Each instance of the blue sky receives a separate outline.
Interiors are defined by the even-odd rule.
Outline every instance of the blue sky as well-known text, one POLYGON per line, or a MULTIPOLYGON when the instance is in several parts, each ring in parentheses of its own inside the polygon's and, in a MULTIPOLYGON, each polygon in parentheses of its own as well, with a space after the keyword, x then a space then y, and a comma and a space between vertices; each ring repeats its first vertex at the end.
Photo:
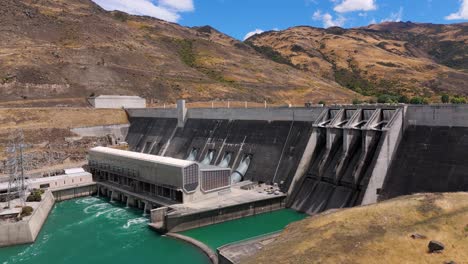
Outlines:
POLYGON ((346 28, 363 26, 373 23, 380 23, 384 21, 405 21, 439 23, 455 23, 468 21, 468 0, 92 0, 107 10, 120 10, 131 14, 152 16, 186 26, 198 26, 209 25, 237 39, 243 40, 247 35, 269 30, 279 30, 298 25, 306 25, 318 27, 340 26, 346 28))

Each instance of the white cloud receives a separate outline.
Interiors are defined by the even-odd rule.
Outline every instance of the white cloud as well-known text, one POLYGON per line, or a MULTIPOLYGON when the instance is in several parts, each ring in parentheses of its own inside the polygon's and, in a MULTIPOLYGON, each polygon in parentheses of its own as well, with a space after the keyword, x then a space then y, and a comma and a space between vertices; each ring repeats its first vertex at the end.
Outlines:
POLYGON ((336 26, 342 27, 346 21, 346 19, 342 16, 337 16, 339 17, 335 19, 334 20, 332 15, 328 13, 323 13, 319 10, 318 10, 313 14, 312 18, 315 20, 320 20, 323 22, 323 26, 326 28, 336 26))
POLYGON ((193 11, 194 9, 193 0, 160 0, 158 4, 154 4, 151 0, 92 0, 106 10, 117 10, 125 12, 130 14, 137 15, 149 16, 157 18, 171 22, 176 22, 181 18, 179 13, 193 11))
POLYGON ((369 11, 376 10, 377 8, 377 4, 376 6, 375 0, 343 0, 341 3, 334 7, 334 11, 341 13, 351 12, 356 11, 369 11))
POLYGON ((444 18, 447 20, 467 20, 468 18, 468 0, 462 0, 461 3, 460 9, 456 12, 449 15, 444 18))
POLYGON ((374 19, 376 18, 372 19, 369 23, 370 24, 377 24, 377 21, 374 19))
POLYGON ((159 0, 159 4, 170 9, 173 9, 177 11, 184 12, 194 11, 194 5, 192 0, 159 0))
POLYGON ((263 33, 265 31, 261 29, 256 29, 253 31, 249 32, 244 36, 243 40, 245 40, 249 38, 254 35, 263 33))
POLYGON ((400 7, 399 11, 394 13, 391 13, 390 16, 386 18, 381 20, 381 22, 398 22, 402 21, 403 17, 403 7, 400 7))

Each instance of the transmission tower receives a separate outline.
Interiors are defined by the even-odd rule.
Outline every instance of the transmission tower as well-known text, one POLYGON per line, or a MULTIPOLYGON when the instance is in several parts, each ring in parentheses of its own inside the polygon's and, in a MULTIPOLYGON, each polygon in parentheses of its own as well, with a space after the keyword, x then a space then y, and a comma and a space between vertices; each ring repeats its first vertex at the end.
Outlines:
POLYGON ((6 154, 7 158, 6 165, 6 171, 9 176, 8 188, 7 193, 7 206, 9 209, 11 201, 17 197, 21 200, 19 201, 24 204, 25 200, 25 192, 27 188, 26 186, 24 174, 24 155, 23 150, 25 146, 24 143, 24 135, 22 130, 19 131, 11 135, 9 143, 6 149, 6 154))

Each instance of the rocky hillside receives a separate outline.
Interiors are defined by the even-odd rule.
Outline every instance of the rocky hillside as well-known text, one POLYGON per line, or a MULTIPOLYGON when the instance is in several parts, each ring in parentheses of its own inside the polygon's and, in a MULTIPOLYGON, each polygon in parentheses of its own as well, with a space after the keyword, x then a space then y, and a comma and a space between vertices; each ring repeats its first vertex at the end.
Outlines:
POLYGON ((208 26, 189 28, 152 18, 133 16, 119 12, 107 12, 89 0, 3 0, 0 6, 0 101, 43 99, 77 98, 97 94, 125 94, 138 95, 164 102, 174 102, 178 97, 196 101, 224 99, 279 103, 302 103, 306 101, 349 102, 353 99, 368 95, 375 96, 386 93, 437 98, 442 93, 467 95, 468 73, 468 42, 467 24, 439 25, 407 23, 387 23, 346 30, 339 28, 322 29, 303 26, 253 36, 244 43, 234 39, 208 26))
POLYGON ((358 207, 333 212, 328 212, 291 224, 286 229, 275 242, 268 245, 255 256, 246 261, 246 263, 276 263, 280 264, 291 263, 465 263, 468 258, 468 193, 447 193, 445 194, 419 194, 411 196, 404 196, 373 205, 358 207), (431 240, 440 241, 446 249, 436 253, 428 253, 428 245, 431 240))
POLYGON ((54 170, 54 166, 61 164, 65 167, 75 167, 75 163, 85 161, 87 152, 91 147, 98 146, 105 146, 110 143, 108 137, 80 137, 72 132, 70 128, 111 125, 128 124, 127 116, 125 111, 120 109, 107 109, 73 108, 68 107, 64 108, 49 107, 39 108, 31 108, 0 108, 0 182, 2 182, 2 175, 5 171, 4 163, 7 155, 5 149, 11 142, 12 138, 18 136, 19 128, 23 131, 25 147, 24 151, 25 157, 25 169, 30 173, 42 168, 46 171, 54 170))
POLYGON ((304 26, 295 27, 282 31, 272 31, 251 37, 246 42, 260 51, 279 53, 282 62, 303 70, 314 76, 319 76, 336 82, 341 85, 364 95, 396 94, 410 96, 434 97, 443 93, 451 95, 468 95, 468 23, 446 25, 420 24, 407 22, 385 23, 346 30, 338 27, 323 29, 304 26))
POLYGON ((307 99, 316 101, 320 100, 348 102, 358 96, 351 90, 345 89, 330 79, 323 78, 289 65, 275 62, 249 46, 209 27, 188 28, 152 18, 132 16, 119 12, 107 12, 89 0, 2 0, 0 7, 0 82, 1 100, 84 97, 93 94, 133 94, 173 103, 178 98, 187 98, 193 101, 212 99, 233 99, 237 100, 303 103, 307 99))

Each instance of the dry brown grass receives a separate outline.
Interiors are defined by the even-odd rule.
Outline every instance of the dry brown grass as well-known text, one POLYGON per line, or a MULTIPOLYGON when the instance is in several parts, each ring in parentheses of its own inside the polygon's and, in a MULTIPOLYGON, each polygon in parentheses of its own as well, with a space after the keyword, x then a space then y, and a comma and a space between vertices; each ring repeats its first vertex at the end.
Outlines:
POLYGON ((246 263, 417 263, 443 263, 451 260, 457 263, 468 263, 468 193, 452 193, 448 194, 419 194, 412 196, 406 196, 373 205, 343 210, 333 213, 325 213, 290 225, 283 233, 279 239, 246 263), (427 253, 427 245, 430 240, 438 240, 445 244, 446 248, 442 253, 434 254, 427 253), (413 233, 424 234, 428 239, 413 239, 409 236, 413 233))
POLYGON ((77 136, 70 131, 70 128, 92 126, 120 124, 124 124, 128 123, 127 115, 124 110, 118 109, 69 108, 63 108, 49 107, 47 108, 0 108, 0 165, 5 156, 4 148, 12 136, 16 133, 17 129, 22 129, 24 133, 24 141, 27 145, 25 153, 29 154, 30 165, 26 170, 43 169, 40 167, 47 164, 46 170, 54 170, 55 165, 63 167, 70 166, 76 162, 80 162, 84 159, 87 149, 93 145, 99 139, 90 139, 72 143, 67 143, 66 138, 77 136), (43 155, 60 157, 52 161, 45 160, 43 155))
POLYGON ((9 129, 17 129, 21 128, 26 129, 53 128, 67 128, 117 124, 123 124, 128 123, 128 120, 125 111, 120 109, 103 109, 81 108, 7 108, 3 109, 0 109, 0 132, 9 129))
MULTIPOLYGON (((325 30, 306 27, 294 27, 287 30, 260 35, 250 39, 256 46, 269 46, 291 60, 293 64, 313 74, 337 81, 344 85, 342 81, 336 79, 335 68, 358 72, 361 79, 371 82, 373 87, 363 93, 370 94, 393 93, 406 95, 410 97, 416 95, 430 97, 446 92, 450 94, 467 93, 462 84, 466 84, 467 76, 457 70, 437 63, 422 51, 414 47, 416 44, 401 40, 395 40, 355 29, 350 30, 341 35, 330 34, 325 30), (450 74, 457 77, 446 77, 450 74), (453 80, 456 84, 451 84, 453 80)), ((447 33, 456 31, 447 28, 447 33)), ((358 87, 350 87, 359 92, 358 87)))

